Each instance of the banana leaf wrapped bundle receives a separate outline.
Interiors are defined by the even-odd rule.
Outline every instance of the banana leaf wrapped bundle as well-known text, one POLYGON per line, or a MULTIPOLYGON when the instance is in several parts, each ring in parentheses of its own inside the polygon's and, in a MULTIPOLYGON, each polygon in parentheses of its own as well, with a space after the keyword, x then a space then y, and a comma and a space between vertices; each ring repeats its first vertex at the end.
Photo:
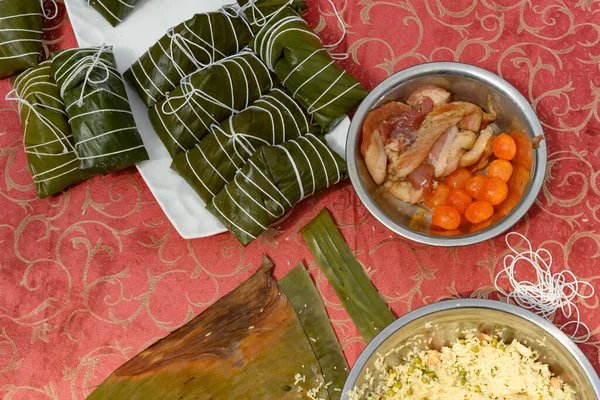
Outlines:
POLYGON ((42 44, 42 34, 43 10, 40 0, 0 0, 0 79, 13 75, 38 65, 42 44))
POLYGON ((88 4, 104 17, 113 27, 118 25, 130 12, 132 12, 138 0, 87 0, 88 4))
POLYGON ((252 30, 246 20, 229 9, 225 8, 216 12, 197 14, 192 18, 171 29, 125 72, 124 76, 127 81, 132 84, 147 107, 153 106, 169 92, 176 88, 181 80, 190 74, 228 56, 238 53, 249 44, 253 36, 252 30))
POLYGON ((193 149, 179 155, 174 158, 171 168, 178 172, 207 204, 217 194, 233 179, 236 173, 259 148, 265 145, 275 145, 300 136, 308 132, 318 132, 318 127, 310 123, 309 118, 303 110, 284 89, 274 88, 242 112, 231 117, 219 126, 215 125, 211 127, 210 133, 201 140, 193 149))
POLYGON ((56 81, 65 104, 76 145, 80 169, 105 174, 122 169, 148 159, 148 155, 136 126, 126 93, 123 79, 117 68, 112 48, 104 45, 100 47, 73 49, 64 51, 55 56, 52 66, 52 75, 56 81))
POLYGON ((173 157, 193 148, 209 131, 211 125, 217 124, 248 107, 263 94, 272 88, 274 83, 271 74, 262 61, 253 52, 243 52, 238 55, 232 56, 216 62, 210 67, 194 73, 181 81, 180 86, 151 108, 149 114, 151 122, 157 134, 169 152, 173 157))
POLYGON ((235 177, 212 201, 207 207, 238 239, 244 245, 248 245, 269 227, 273 222, 282 217, 299 201, 338 182, 346 177, 347 171, 345 161, 327 146, 322 139, 309 133, 298 138, 279 145, 261 147, 248 161, 235 177))
POLYGON ((286 400, 306 398, 339 400, 346 375, 347 365, 321 302, 311 300, 319 296, 303 265, 294 270, 303 291, 291 291, 289 300, 285 289, 283 292, 271 276, 272 265, 267 259, 254 275, 188 323, 148 348, 113 372, 87 399, 92 400, 142 399, 146 400, 215 399, 286 400), (305 326, 297 313, 297 304, 304 304, 300 307, 311 316, 311 324, 305 326), (342 371, 340 373, 324 376, 326 370, 342 371), (318 337, 308 336, 310 331, 318 337))
POLYGON ((58 88, 50 75, 52 61, 46 61, 35 67, 28 69, 12 81, 13 91, 8 94, 7 99, 19 102, 19 113, 24 133, 24 148, 39 199, 55 194, 72 185, 77 183, 93 175, 78 168, 79 163, 72 134, 64 107, 58 88))
MULTIPOLYGON (((274 5, 272 0, 238 0, 239 4, 246 8, 246 13, 252 25, 257 31, 251 46, 269 68, 274 72, 281 82, 322 128, 324 133, 328 132, 366 96, 367 92, 354 77, 336 65, 319 38, 292 7, 284 5, 274 5)), ((276 4, 283 2, 275 0, 276 4)))

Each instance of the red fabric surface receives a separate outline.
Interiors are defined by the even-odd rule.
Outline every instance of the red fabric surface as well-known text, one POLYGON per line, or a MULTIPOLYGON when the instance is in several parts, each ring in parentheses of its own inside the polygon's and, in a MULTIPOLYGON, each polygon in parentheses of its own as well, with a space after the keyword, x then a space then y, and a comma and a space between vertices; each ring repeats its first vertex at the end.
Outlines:
MULTIPOLYGON (((22 147, 22 134, 15 104, 4 101, 10 82, 0 80, 0 167, 4 176, 0 184, 0 395, 5 399, 82 399, 120 364, 197 314, 251 275, 265 252, 276 262, 275 277, 281 277, 300 260, 304 260, 315 278, 351 364, 365 346, 300 237, 298 230, 325 206, 332 212, 339 228, 377 287, 398 316, 427 303, 460 296, 494 298, 493 279, 508 251, 503 237, 473 246, 453 249, 437 248, 416 244, 391 233, 367 213, 348 182, 303 202, 282 222, 245 249, 228 233, 201 240, 181 240, 135 169, 95 178, 47 201, 37 199, 22 147)), ((600 27, 597 23, 600 3, 594 0, 531 2, 524 0, 465 0, 456 2, 395 0, 334 0, 347 27, 347 38, 340 48, 349 52, 350 58, 342 64, 370 88, 394 72, 414 64, 429 61, 454 60, 478 65, 502 76, 519 89, 533 105, 544 126, 549 150, 548 176, 535 205, 513 229, 529 236, 535 247, 544 246, 553 253, 556 268, 567 268, 596 286, 600 277, 599 190, 600 148, 598 141, 600 90, 600 27)), ((337 41, 341 33, 328 0, 310 0, 307 18, 326 43, 337 41)), ((583 321, 592 328, 593 337, 581 348, 598 370, 599 366, 600 326, 599 296, 579 303, 583 321)), ((44 52, 77 45, 62 4, 59 18, 46 27, 44 52)))

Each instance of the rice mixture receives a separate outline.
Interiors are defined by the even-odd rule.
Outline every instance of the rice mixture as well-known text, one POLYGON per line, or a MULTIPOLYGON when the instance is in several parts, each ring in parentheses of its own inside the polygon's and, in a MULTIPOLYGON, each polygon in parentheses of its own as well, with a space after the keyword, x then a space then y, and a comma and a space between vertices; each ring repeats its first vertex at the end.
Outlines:
POLYGON ((538 354, 516 340, 507 345, 492 337, 479 333, 477 337, 472 334, 463 339, 459 339, 450 347, 443 347, 441 351, 431 350, 410 353, 403 365, 385 366, 383 356, 376 361, 374 374, 367 372, 366 383, 348 393, 350 400, 389 400, 406 399, 429 400, 481 400, 485 399, 526 400, 575 400, 575 391, 552 374, 547 365, 537 361, 538 354))

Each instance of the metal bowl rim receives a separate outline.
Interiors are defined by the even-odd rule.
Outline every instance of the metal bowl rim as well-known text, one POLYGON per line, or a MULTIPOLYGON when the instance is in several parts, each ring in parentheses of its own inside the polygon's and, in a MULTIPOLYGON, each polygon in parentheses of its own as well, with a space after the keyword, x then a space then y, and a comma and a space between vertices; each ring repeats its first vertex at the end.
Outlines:
POLYGON ((595 370, 585 355, 571 339, 549 321, 528 310, 504 302, 484 299, 459 299, 457 300, 446 300, 421 307, 402 316, 379 333, 366 347, 362 352, 352 368, 344 386, 342 394, 342 400, 348 400, 347 393, 352 390, 359 376, 368 360, 387 339, 406 325, 420 318, 443 311, 470 308, 484 308, 507 313, 522 318, 539 327, 559 341, 575 359, 581 367, 590 382, 597 399, 600 399, 600 380, 595 370))
POLYGON ((350 180, 361 201, 370 213, 390 230, 408 239, 424 244, 447 247, 471 245, 496 237, 509 229, 522 218, 533 204, 541 189, 544 179, 547 161, 547 152, 545 140, 541 140, 539 148, 535 150, 536 157, 533 178, 525 194, 519 203, 508 216, 492 227, 470 234, 455 237, 430 235, 419 232, 399 224, 385 213, 372 198, 360 182, 356 158, 356 143, 361 132, 362 122, 366 115, 379 100, 391 90, 412 79, 428 75, 457 75, 483 82, 493 87, 504 95, 508 95, 525 114, 536 135, 544 135, 542 127, 533 109, 520 92, 509 83, 499 76, 484 69, 468 64, 453 62, 433 62, 416 65, 405 69, 394 74, 376 86, 362 102, 352 120, 346 142, 346 156, 350 180))

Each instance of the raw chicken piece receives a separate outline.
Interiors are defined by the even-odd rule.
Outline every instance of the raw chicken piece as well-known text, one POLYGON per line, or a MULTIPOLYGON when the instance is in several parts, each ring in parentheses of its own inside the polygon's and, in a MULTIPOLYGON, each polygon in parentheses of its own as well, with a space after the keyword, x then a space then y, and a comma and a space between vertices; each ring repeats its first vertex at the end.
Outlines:
POLYGON ((463 154, 461 158, 460 157, 459 167, 463 168, 465 167, 469 167, 477 163, 484 158, 489 158, 494 134, 493 126, 491 125, 482 130, 474 145, 471 150, 463 154))
POLYGON ((384 187, 393 195, 397 198, 405 202, 413 204, 418 204, 424 200, 424 189, 416 190, 409 181, 393 182, 389 180, 385 182, 384 187))
POLYGON ((461 158, 466 151, 472 149, 476 142, 477 136, 472 131, 459 131, 456 125, 447 131, 437 140, 429 154, 426 162, 434 166, 435 174, 436 178, 444 177, 449 175, 457 169, 458 169, 461 158))
MULTIPOLYGON (((364 120, 362 128, 362 135, 361 152, 364 156, 371 143, 371 136, 375 130, 377 130, 382 121, 395 117, 401 116, 405 112, 412 109, 411 107, 401 102, 391 102, 372 110, 368 113, 364 120)), ((384 142, 386 138, 382 138, 384 142)))
POLYGON ((466 116, 474 113, 481 112, 480 108, 474 104, 463 102, 455 102, 447 104, 443 104, 435 107, 433 111, 427 115, 417 133, 416 140, 406 149, 398 152, 388 151, 389 160, 388 165, 388 179, 395 181, 399 181, 403 180, 426 159, 434 144, 445 131, 457 124, 466 116))
POLYGON ((371 136, 370 140, 371 142, 367 150, 363 155, 367 169, 376 184, 379 185, 384 182, 386 177, 387 161, 388 161, 386 151, 379 131, 376 130, 371 136))
POLYGON ((486 98, 486 106, 488 110, 488 112, 484 112, 483 115, 481 128, 483 129, 493 122, 497 120, 497 114, 494 108, 490 94, 488 94, 486 98))
POLYGON ((426 85, 413 91, 408 98, 407 103, 412 106, 415 107, 419 106, 427 97, 432 101, 434 106, 450 102, 451 97, 451 93, 444 89, 440 87, 433 85, 426 85))
MULTIPOLYGON (((367 168, 375 182, 378 185, 384 182, 386 176, 387 160, 386 150, 384 145, 387 140, 387 136, 383 136, 378 128, 382 122, 390 118, 401 116, 405 112, 412 109, 408 105, 398 102, 391 102, 369 112, 366 117, 363 123, 361 150, 367 168)), ((391 132, 385 132, 388 136, 391 132)))
POLYGON ((474 113, 467 116, 461 120, 459 126, 461 130, 475 132, 479 132, 482 123, 483 113, 474 113))

